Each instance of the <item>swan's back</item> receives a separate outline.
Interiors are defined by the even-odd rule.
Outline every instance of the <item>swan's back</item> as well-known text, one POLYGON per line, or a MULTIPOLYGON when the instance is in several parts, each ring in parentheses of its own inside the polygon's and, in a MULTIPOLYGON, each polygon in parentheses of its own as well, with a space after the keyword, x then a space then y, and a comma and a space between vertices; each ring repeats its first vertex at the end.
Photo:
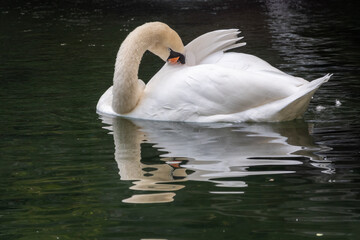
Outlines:
POLYGON ((174 69, 169 70, 163 69, 151 80, 154 80, 145 90, 143 99, 138 108, 129 116, 133 117, 144 116, 143 118, 170 121, 211 122, 274 121, 280 121, 291 120, 300 117, 306 110, 311 97, 319 86, 331 77, 328 75, 318 80, 312 84, 302 79, 287 76, 278 72, 243 70, 234 69, 214 64, 203 64, 184 68, 180 70, 174 69), (290 104, 297 100, 297 104, 290 104))

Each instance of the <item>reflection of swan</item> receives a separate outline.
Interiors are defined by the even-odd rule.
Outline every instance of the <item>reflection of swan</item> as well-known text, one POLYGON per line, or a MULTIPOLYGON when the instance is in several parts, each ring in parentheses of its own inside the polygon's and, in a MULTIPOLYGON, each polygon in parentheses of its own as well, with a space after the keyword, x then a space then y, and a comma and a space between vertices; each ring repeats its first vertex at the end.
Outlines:
MULTIPOLYGON (((279 124, 243 124, 239 125, 227 124, 193 124, 169 122, 143 121, 139 120, 135 121, 119 118, 109 118, 103 117, 104 122, 112 125, 111 129, 114 135, 115 151, 115 158, 119 168, 119 173, 122 180, 130 180, 135 181, 131 189, 146 191, 162 191, 163 193, 135 195, 124 201, 129 202, 163 202, 172 201, 175 192, 185 186, 176 183, 189 180, 213 182, 220 187, 244 187, 248 185, 244 182, 237 178, 252 175, 267 175, 293 173, 302 164, 308 160, 312 163, 321 163, 323 167, 329 168, 329 164, 313 153, 320 150, 319 146, 314 145, 308 132, 308 125, 303 122, 292 122, 279 124), (142 162, 141 149, 141 144, 145 141, 156 145, 152 146, 163 152, 160 159, 153 163, 142 162)), ((234 190, 227 193, 239 193, 234 190)))
POLYGON ((238 30, 219 30, 202 35, 184 47, 180 38, 176 32, 163 23, 156 22, 142 25, 129 34, 120 47, 116 60, 113 86, 104 93, 98 103, 96 110, 100 113, 147 119, 173 121, 204 122, 276 121, 283 121, 298 118, 304 113, 311 98, 320 85, 329 79, 330 75, 321 78, 310 82, 300 78, 290 76, 273 67, 264 61, 252 55, 236 53, 224 53, 224 51, 245 45, 237 42, 242 38, 238 38, 238 30), (139 66, 142 56, 147 49, 172 64, 166 64, 150 81, 146 86, 137 76, 139 66))

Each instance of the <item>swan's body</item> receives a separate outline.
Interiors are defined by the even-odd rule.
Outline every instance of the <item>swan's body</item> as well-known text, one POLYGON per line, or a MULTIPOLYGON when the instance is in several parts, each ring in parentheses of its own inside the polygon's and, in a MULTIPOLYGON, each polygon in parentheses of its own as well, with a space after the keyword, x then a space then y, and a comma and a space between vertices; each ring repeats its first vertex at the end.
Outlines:
POLYGON ((136 29, 129 35, 120 48, 115 65, 114 85, 105 92, 100 99, 97 106, 97 111, 102 114, 154 120, 198 122, 285 121, 301 117, 306 110, 311 97, 320 86, 329 79, 330 75, 309 82, 301 78, 294 77, 284 73, 259 58, 251 55, 238 53, 224 53, 224 51, 245 45, 244 43, 236 43, 242 38, 238 38, 239 31, 235 29, 214 31, 203 35, 194 40, 184 48, 178 35, 166 25, 161 23, 148 23, 136 29), (165 60, 167 56, 163 48, 170 48, 185 54, 186 60, 185 65, 173 65, 166 63, 163 67, 146 85, 136 77, 141 58, 147 48, 165 60), (168 32, 165 37, 166 47, 152 46, 150 41, 157 41, 165 33, 156 34, 151 29, 156 31, 160 28, 168 32), (137 39, 144 34, 150 34, 145 41, 137 39))

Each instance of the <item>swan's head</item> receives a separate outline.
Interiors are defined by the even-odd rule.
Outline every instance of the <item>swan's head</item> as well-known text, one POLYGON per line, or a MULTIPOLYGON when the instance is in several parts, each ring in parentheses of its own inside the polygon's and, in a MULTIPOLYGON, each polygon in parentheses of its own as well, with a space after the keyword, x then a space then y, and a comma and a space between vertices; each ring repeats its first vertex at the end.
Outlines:
POLYGON ((150 31, 149 34, 150 37, 148 50, 158 56, 165 61, 170 62, 168 63, 175 64, 179 63, 181 64, 185 64, 184 46, 181 39, 177 33, 167 25, 163 23, 157 22, 149 23, 142 26, 147 26, 148 30, 150 31))

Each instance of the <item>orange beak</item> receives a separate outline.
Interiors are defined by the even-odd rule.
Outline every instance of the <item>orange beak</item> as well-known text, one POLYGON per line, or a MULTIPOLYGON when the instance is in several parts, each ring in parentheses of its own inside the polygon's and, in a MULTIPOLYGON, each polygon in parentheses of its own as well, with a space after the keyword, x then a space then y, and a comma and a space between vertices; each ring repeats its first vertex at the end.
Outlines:
POLYGON ((180 57, 176 57, 172 58, 170 58, 169 57, 168 62, 172 64, 177 64, 178 61, 180 57))

